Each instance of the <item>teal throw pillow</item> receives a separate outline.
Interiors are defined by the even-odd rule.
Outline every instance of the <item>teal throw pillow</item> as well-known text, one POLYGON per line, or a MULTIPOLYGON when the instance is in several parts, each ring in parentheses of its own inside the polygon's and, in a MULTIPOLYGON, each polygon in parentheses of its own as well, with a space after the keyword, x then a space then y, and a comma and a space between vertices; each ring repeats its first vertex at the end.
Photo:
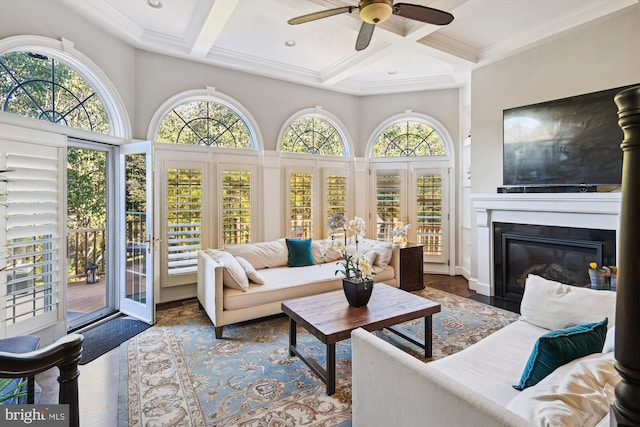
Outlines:
POLYGON ((311 247, 311 239, 301 240, 286 239, 286 243, 288 248, 288 267, 298 267, 314 265, 311 247))
POLYGON ((602 351, 607 333, 608 317, 604 321, 576 326, 560 330, 552 331, 538 338, 522 374, 519 384, 512 386, 517 390, 523 390, 538 383, 557 368, 575 359, 602 351))

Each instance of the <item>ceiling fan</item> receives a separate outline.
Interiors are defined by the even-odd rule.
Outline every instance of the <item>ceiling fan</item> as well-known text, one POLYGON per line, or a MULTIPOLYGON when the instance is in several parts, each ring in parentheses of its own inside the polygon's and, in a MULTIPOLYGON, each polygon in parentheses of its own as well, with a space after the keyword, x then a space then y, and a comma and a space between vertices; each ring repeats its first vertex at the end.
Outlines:
POLYGON ((435 25, 447 25, 454 19, 453 15, 444 11, 424 6, 405 3, 398 3, 394 4, 392 0, 359 0, 358 6, 346 6, 312 13, 293 18, 287 21, 289 24, 294 25, 308 22, 344 13, 346 12, 351 13, 355 10, 359 10, 359 15, 363 22, 360 29, 356 42, 355 49, 359 51, 364 49, 369 45, 376 24, 383 22, 393 14, 403 17, 435 25))

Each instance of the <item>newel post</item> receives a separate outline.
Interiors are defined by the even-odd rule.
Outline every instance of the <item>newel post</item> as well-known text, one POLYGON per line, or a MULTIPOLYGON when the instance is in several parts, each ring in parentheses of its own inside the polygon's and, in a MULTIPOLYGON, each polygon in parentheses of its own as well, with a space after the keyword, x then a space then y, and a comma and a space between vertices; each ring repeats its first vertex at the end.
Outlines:
POLYGON ((640 426, 640 261, 640 177, 640 85, 618 93, 615 97, 615 102, 618 108, 618 123, 623 131, 623 140, 621 147, 623 151, 622 196, 620 223, 620 251, 618 259, 618 280, 616 306, 615 350, 616 368, 622 379, 615 389, 616 399, 611 407, 611 426, 640 426))

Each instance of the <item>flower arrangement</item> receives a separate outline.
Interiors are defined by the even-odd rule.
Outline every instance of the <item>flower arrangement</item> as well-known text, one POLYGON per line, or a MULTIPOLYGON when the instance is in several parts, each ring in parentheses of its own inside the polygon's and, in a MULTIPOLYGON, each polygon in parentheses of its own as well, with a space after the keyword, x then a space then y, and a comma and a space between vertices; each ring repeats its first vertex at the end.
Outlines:
POLYGON ((615 266, 602 266, 602 268, 599 268, 597 263, 595 262, 590 262, 589 267, 589 271, 599 273, 603 273, 606 275, 613 275, 617 274, 617 267, 615 266))
POLYGON ((407 225, 401 227, 397 227, 391 230, 391 234, 393 239, 393 243, 400 244, 404 246, 407 242, 407 233, 410 228, 411 228, 411 224, 407 224, 407 225))
POLYGON ((592 287, 594 287, 597 289, 610 289, 615 290, 617 286, 617 266, 603 266, 599 268, 597 262, 589 262, 589 274, 592 287))
POLYGON ((364 219, 357 217, 350 219, 346 218, 342 213, 331 216, 326 226, 330 231, 331 235, 327 245, 323 249, 323 258, 330 248, 335 248, 342 256, 344 260, 338 263, 344 267, 335 271, 335 274, 342 273, 346 279, 358 282, 371 279, 376 274, 373 270, 368 259, 359 251, 359 239, 364 238, 366 226, 364 219), (343 235, 343 239, 336 239, 335 235, 340 229, 343 235), (355 245, 349 245, 348 241, 353 241, 355 245))

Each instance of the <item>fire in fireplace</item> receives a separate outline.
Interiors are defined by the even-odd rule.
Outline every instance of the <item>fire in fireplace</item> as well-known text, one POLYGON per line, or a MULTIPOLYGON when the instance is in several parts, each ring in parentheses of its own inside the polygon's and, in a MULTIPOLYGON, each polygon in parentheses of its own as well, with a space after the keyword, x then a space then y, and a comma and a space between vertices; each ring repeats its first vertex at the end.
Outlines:
POLYGON ((594 261, 601 265, 615 265, 616 253, 616 230, 606 230, 507 223, 494 223, 495 296, 510 301, 520 302, 524 291, 526 277, 531 273, 548 279, 576 286, 585 286, 589 284, 588 265, 594 261))

